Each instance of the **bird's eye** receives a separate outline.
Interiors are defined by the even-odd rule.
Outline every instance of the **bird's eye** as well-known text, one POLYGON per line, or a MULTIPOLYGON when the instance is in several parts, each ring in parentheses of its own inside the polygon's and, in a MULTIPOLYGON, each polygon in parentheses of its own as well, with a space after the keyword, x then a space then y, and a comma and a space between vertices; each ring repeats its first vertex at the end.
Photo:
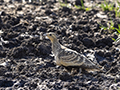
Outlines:
POLYGON ((49 36, 52 36, 52 34, 49 34, 49 36))

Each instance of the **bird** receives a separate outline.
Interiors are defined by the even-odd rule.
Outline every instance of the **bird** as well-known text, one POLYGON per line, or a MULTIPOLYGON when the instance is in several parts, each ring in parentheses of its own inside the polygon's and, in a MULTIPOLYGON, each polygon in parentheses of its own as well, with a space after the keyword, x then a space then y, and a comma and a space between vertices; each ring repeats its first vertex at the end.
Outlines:
POLYGON ((56 64, 60 66, 64 66, 66 67, 70 66, 74 67, 78 67, 85 70, 89 72, 90 71, 101 71, 101 67, 103 67, 98 64, 95 64, 94 62, 90 60, 86 57, 84 56, 86 55, 81 54, 74 50, 68 48, 60 44, 57 38, 57 36, 54 32, 50 32, 43 35, 46 36, 47 36, 48 40, 49 38, 52 44, 52 49, 55 61, 56 64))

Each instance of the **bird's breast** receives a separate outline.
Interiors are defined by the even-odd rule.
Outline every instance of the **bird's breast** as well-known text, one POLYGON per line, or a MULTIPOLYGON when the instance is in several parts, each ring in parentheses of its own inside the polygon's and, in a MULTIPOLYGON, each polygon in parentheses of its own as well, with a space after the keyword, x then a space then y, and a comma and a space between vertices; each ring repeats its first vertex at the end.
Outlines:
POLYGON ((57 65, 61 65, 61 61, 59 59, 57 55, 53 58, 55 58, 55 62, 57 65))

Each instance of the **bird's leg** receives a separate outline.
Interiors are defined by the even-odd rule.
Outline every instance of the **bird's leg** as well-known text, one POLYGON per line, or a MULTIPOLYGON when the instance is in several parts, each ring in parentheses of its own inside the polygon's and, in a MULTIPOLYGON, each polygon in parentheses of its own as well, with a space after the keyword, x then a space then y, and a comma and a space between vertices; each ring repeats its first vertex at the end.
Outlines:
POLYGON ((70 76, 71 74, 68 70, 64 68, 63 71, 63 72, 67 72, 70 76))
POLYGON ((71 75, 77 74, 79 69, 77 68, 72 68, 71 73, 71 75))
POLYGON ((72 76, 74 73, 74 68, 72 68, 71 73, 72 76))
POLYGON ((82 70, 83 69, 79 68, 79 74, 82 75, 82 70))
POLYGON ((83 69, 79 68, 79 72, 81 75, 82 70, 83 69))

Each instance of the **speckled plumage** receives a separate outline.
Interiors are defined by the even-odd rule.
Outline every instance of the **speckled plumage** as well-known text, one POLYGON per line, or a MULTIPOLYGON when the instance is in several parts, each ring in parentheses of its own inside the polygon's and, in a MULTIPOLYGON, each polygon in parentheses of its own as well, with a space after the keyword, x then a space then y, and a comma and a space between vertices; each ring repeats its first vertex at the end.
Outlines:
POLYGON ((78 67, 88 70, 86 71, 90 70, 97 71, 95 70, 100 70, 100 66, 95 64, 95 63, 86 58, 84 55, 80 54, 77 52, 71 49, 65 47, 61 45, 57 39, 56 34, 52 32, 48 33, 45 35, 51 40, 52 44, 52 48, 56 64, 58 65, 69 66, 80 66, 78 67))

